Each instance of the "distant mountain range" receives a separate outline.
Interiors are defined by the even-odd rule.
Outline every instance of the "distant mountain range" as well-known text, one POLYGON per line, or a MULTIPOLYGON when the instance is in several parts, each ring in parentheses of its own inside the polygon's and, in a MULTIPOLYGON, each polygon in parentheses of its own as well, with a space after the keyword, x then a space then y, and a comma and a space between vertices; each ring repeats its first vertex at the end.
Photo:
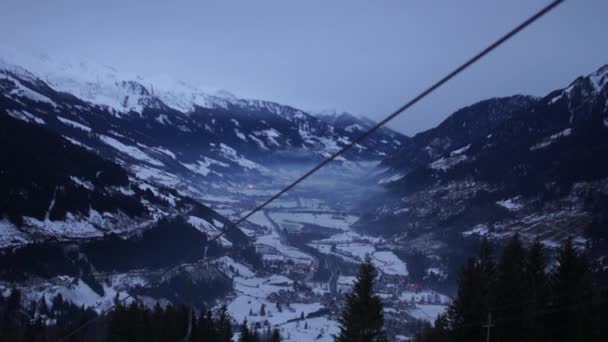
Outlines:
MULTIPOLYGON (((318 117, 292 107, 268 101, 240 99, 225 91, 209 93, 183 82, 152 82, 137 76, 123 75, 111 68, 92 64, 57 62, 45 56, 34 57, 5 52, 0 54, 0 110, 16 118, 44 126, 76 144, 117 162, 142 179, 179 189, 199 198, 211 187, 233 182, 245 184, 254 180, 272 178, 274 166, 286 163, 308 163, 315 162, 344 146, 361 133, 361 129, 370 125, 370 120, 351 116, 347 122, 341 118, 334 121, 324 116, 318 117)), ((380 160, 396 151, 408 137, 388 129, 383 129, 347 154, 341 160, 361 161, 380 160)))

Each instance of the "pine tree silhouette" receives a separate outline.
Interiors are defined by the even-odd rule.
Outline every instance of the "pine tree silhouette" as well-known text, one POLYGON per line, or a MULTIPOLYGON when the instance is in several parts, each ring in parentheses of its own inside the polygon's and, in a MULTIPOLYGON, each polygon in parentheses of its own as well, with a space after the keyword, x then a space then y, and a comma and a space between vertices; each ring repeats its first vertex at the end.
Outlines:
POLYGON ((526 340, 533 341, 537 341, 546 340, 543 327, 547 324, 540 315, 546 308, 548 304, 550 296, 548 278, 544 271, 547 265, 546 257, 543 246, 539 240, 535 240, 530 249, 527 255, 526 262, 526 277, 527 293, 526 328, 528 332, 526 340))
POLYGON ((340 334, 336 337, 336 341, 341 342, 368 342, 387 341, 384 329, 383 306, 379 297, 374 294, 374 286, 376 274, 376 270, 369 255, 368 254, 360 267, 352 291, 346 295, 346 301, 345 308, 339 321, 340 325, 340 334))
POLYGON ((589 340, 590 326, 589 328, 592 300, 592 294, 593 288, 592 283, 590 266, 586 256, 576 250, 573 244, 572 238, 568 238, 561 250, 558 259, 558 265, 552 277, 552 286, 554 297, 554 304, 556 308, 560 310, 560 315, 556 315, 556 319, 558 324, 554 326, 556 330, 553 337, 557 340, 570 341, 578 341, 589 340))
POLYGON ((496 306, 503 308, 497 312, 492 312, 493 316, 496 320, 496 333, 510 341, 522 341, 525 337, 525 314, 527 307, 527 293, 528 287, 526 283, 526 258, 524 248, 518 235, 514 235, 508 242, 503 252, 497 267, 497 280, 495 285, 496 295, 496 306))

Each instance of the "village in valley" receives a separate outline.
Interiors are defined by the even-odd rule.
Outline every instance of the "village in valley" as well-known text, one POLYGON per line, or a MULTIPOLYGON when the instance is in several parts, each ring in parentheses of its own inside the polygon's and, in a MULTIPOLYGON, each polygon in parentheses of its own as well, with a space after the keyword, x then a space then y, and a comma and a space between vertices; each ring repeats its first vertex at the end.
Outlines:
MULTIPOLYGON (((321 341, 333 341, 333 336, 339 333, 338 322, 345 298, 356 278, 357 268, 366 255, 370 255, 377 270, 376 291, 384 304, 385 327, 389 336, 396 340, 408 340, 423 323, 432 324, 438 315, 445 311, 451 300, 448 296, 423 286, 422 282, 412 280, 409 276, 407 264, 392 251, 393 246, 382 238, 370 236, 352 229, 358 219, 356 215, 328 206, 330 202, 317 198, 313 199, 297 194, 279 200, 264 211, 256 212, 240 228, 255 241, 255 248, 262 257, 262 271, 254 272, 253 268, 226 256, 215 262, 233 280, 234 294, 226 300, 227 310, 236 322, 246 321, 262 331, 277 327, 286 341, 316 340, 321 341)), ((434 267, 426 270, 429 275, 440 278, 445 276, 440 268, 434 267)), ((233 213, 226 205, 218 203, 216 210, 228 215, 233 213)), ((246 191, 251 195, 263 193, 249 185, 246 191)), ((230 202, 230 208, 234 208, 238 201, 230 202)))

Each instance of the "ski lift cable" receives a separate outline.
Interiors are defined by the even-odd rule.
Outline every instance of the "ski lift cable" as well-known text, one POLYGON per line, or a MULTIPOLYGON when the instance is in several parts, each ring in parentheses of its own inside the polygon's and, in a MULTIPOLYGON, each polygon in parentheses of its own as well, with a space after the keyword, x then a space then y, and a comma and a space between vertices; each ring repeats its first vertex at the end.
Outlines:
POLYGON ((528 26, 549 12, 565 0, 555 0, 546 6, 490 45, 472 57, 464 63, 406 103, 372 127, 360 135, 355 139, 330 156, 262 203, 232 224, 227 227, 210 241, 216 240, 224 234, 229 229, 237 226, 278 198, 285 193, 290 190, 328 164, 367 138, 373 133, 414 105, 472 65, 484 57, 520 32, 528 26))
MULTIPOLYGON (((261 210, 271 203, 328 164, 363 141, 376 131, 442 86, 499 47, 536 21, 560 5, 565 0, 554 0, 518 25, 510 31, 479 52, 445 76, 436 82, 400 107, 336 152, 331 155, 278 192, 234 222, 225 226, 219 234, 208 240, 207 244, 213 242, 220 238, 229 230, 236 227, 257 212, 261 210)), ((72 336, 102 317, 106 313, 110 312, 113 308, 125 302, 133 296, 128 295, 94 318, 86 322, 62 337, 59 341, 63 341, 72 336)), ((159 274, 157 279, 146 282, 142 287, 142 289, 162 279, 168 273, 173 270, 182 266, 169 268, 159 274)), ((205 258, 201 262, 210 262, 218 257, 205 258)))

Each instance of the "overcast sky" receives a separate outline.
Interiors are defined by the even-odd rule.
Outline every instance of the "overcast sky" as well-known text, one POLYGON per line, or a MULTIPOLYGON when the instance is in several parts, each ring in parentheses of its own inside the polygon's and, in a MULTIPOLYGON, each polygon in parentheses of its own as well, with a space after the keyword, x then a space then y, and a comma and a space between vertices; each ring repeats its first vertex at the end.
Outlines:
MULTIPOLYGON (((548 0, 464 0, 340 1, 334 0, 278 1, 237 1, 71 0, 0 0, 0 43, 25 51, 47 53, 52 56, 80 57, 113 66, 120 70, 151 76, 169 76, 232 92, 240 97, 268 99, 313 111, 327 109, 345 110, 379 119, 550 1, 548 0)), ((554 89, 563 87, 579 75, 589 73, 608 62, 607 22, 608 0, 569 0, 484 60, 389 125, 409 135, 434 126, 456 109, 485 98, 522 93, 542 96, 554 89)))

